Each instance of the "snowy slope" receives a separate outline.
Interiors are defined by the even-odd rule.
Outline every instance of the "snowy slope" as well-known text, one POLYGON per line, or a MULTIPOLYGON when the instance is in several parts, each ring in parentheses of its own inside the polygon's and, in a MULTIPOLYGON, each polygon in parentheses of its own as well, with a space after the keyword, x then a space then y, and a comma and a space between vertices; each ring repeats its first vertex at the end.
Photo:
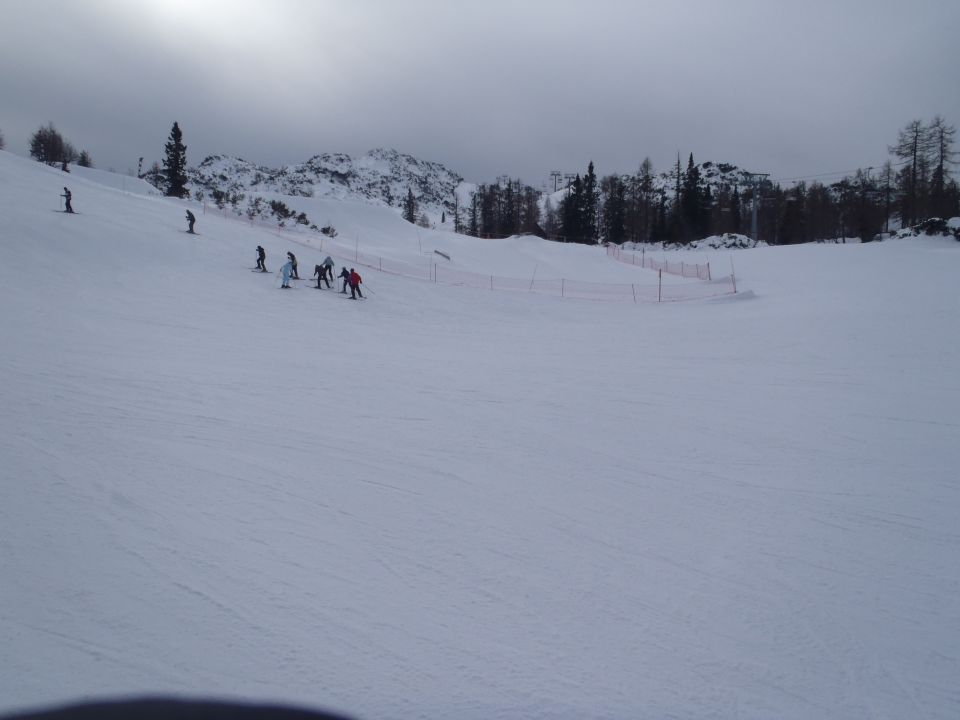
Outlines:
MULTIPOLYGON (((369 299, 361 303, 306 287, 280 292, 274 274, 251 274, 256 244, 265 246, 271 271, 288 249, 309 269, 325 254, 284 235, 209 214, 198 216, 199 238, 184 234, 184 202, 131 194, 0 152, 0 335, 0 711, 118 693, 174 692, 303 702, 371 718, 737 717, 742 718, 956 718, 960 712, 959 442, 960 242, 939 238, 743 250, 735 258, 742 294, 735 300, 659 305, 585 302, 451 287, 364 271, 369 299), (64 183, 74 192, 75 217, 55 212, 64 183)), ((639 271, 603 257, 518 239, 494 245, 463 239, 454 254, 466 266, 543 265, 569 276, 587 266, 596 281, 639 271)), ((368 205, 342 203, 336 222, 394 255, 420 257, 421 247, 368 205)), ((421 230, 424 248, 455 239, 421 230)))

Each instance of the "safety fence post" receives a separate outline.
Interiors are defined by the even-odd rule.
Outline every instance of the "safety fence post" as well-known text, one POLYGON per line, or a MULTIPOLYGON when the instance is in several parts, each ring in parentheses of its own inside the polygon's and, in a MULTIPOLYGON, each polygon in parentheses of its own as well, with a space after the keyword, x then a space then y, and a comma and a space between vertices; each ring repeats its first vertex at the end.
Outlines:
POLYGON ((565 279, 561 278, 561 297, 565 297, 565 279))
POLYGON ((637 302, 636 293, 636 288, 635 284, 631 283, 631 286, 633 294, 633 300, 635 304, 637 302))
POLYGON ((662 302, 662 270, 658 270, 658 302, 662 302))

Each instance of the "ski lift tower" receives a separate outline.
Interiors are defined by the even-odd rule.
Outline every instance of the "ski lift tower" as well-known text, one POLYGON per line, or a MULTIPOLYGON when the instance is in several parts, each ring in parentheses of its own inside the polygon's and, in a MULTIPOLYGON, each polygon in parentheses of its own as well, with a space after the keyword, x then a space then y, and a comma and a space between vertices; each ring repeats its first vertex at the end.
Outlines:
POLYGON ((558 170, 554 170, 550 172, 550 177, 553 182, 553 192, 559 191, 559 185, 560 181, 563 176, 562 172, 558 170))

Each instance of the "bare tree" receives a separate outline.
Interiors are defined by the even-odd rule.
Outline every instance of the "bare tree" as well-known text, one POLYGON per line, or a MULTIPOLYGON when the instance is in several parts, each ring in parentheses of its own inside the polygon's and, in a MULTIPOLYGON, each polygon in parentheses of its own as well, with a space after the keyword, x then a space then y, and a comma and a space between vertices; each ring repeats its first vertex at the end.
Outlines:
POLYGON ((930 185, 930 200, 932 215, 943 217, 949 213, 947 197, 947 187, 949 180, 951 166, 955 164, 956 152, 952 150, 956 128, 947 124, 944 119, 936 115, 927 128, 928 142, 933 166, 930 185))

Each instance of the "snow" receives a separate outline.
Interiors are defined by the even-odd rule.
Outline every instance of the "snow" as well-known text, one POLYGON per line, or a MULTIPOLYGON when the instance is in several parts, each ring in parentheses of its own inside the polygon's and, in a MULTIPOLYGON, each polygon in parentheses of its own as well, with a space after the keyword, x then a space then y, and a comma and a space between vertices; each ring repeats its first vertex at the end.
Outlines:
MULTIPOLYGON (((730 300, 670 304, 601 303, 452 287, 364 270, 368 301, 307 287, 280 293, 275 275, 250 273, 260 243, 272 272, 292 249, 304 275, 327 254, 305 234, 280 233, 207 213, 198 205, 128 192, 0 152, 0 334, 0 712, 84 698, 161 692, 306 703, 366 718, 521 717, 956 718, 960 712, 959 382, 960 348, 959 242, 927 236, 894 243, 756 248, 733 253, 740 293, 730 300), (54 212, 64 183, 72 189, 75 216, 54 212), (186 234, 185 207, 198 214, 197 237, 186 234)), ((518 238, 492 243, 420 229, 422 250, 447 249, 455 261, 483 273, 533 266, 610 283, 651 274, 607 258, 603 250, 518 238)), ((405 259, 423 258, 416 230, 382 207, 325 201, 342 240, 405 259)))

